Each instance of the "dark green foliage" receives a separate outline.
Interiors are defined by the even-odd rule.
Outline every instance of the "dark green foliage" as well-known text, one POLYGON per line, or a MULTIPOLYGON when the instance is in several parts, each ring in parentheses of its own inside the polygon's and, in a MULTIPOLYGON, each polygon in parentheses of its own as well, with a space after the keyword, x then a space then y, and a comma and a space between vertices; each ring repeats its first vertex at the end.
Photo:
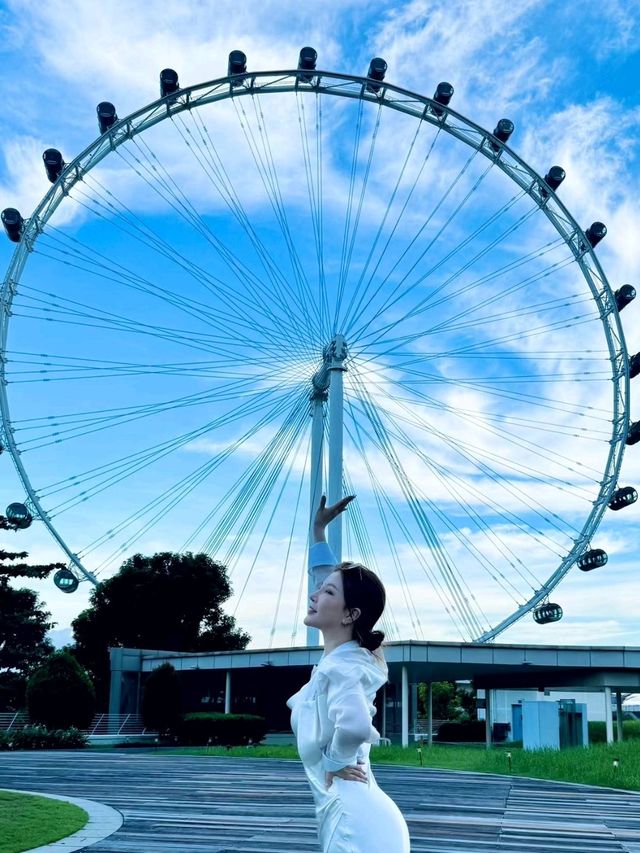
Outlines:
MULTIPOLYGON (((606 743, 606 725, 604 721, 591 721, 588 723, 589 739, 589 743, 606 743)), ((640 739, 640 720, 623 720, 623 736, 625 740, 634 739, 640 739)), ((614 738, 617 738, 617 726, 614 720, 613 730, 614 734, 614 738)))
POLYGON ((441 743, 465 743, 484 742, 486 738, 486 730, 484 721, 472 721, 470 722, 445 722, 439 728, 437 736, 437 741, 441 743))
MULTIPOLYGON (((476 718, 476 696, 474 691, 450 681, 432 683, 432 699, 433 719, 466 722, 476 718)), ((418 683, 418 704, 419 716, 427 717, 427 709, 428 695, 426 683, 418 683)))
POLYGON ((95 705, 95 691, 89 677, 70 652, 60 651, 52 654, 44 664, 29 678, 26 694, 29 719, 50 729, 66 729, 74 726, 82 729, 88 727, 93 717, 95 705))
POLYGON ((186 714, 178 729, 178 742, 183 745, 221 745, 226 746, 256 744, 261 742, 267 733, 266 720, 262 717, 245 714, 226 714, 204 712, 186 714))
MULTIPOLYGON (((28 677, 53 651, 53 646, 46 638, 47 631, 55 625, 50 620, 50 615, 40 603, 36 593, 26 588, 13 588, 8 580, 18 578, 44 578, 52 571, 65 565, 60 563, 32 566, 23 562, 17 563, 12 561, 23 560, 29 555, 25 552, 0 550, 0 612, 2 616, 0 623, 0 711, 16 711, 24 707, 26 682, 28 677)), ((16 531, 16 527, 0 514, 0 530, 16 531)))
POLYGON ((74 749, 87 747, 88 739, 86 734, 73 727, 61 730, 50 730, 43 726, 30 726, 6 732, 0 731, 0 750, 74 749))
POLYGON ((175 731, 181 719, 180 690, 180 679, 174 668, 170 663, 165 663, 151 672, 144 684, 142 700, 142 716, 145 727, 162 734, 175 731))
POLYGON ((75 643, 74 654, 93 676, 100 710, 107 710, 110 672, 108 647, 123 647, 178 651, 222 651, 244 649, 251 637, 236 627, 235 620, 223 612, 222 606, 232 593, 225 568, 204 554, 178 554, 167 552, 150 556, 136 555, 127 560, 116 575, 103 582, 91 593, 90 606, 73 621, 75 643))

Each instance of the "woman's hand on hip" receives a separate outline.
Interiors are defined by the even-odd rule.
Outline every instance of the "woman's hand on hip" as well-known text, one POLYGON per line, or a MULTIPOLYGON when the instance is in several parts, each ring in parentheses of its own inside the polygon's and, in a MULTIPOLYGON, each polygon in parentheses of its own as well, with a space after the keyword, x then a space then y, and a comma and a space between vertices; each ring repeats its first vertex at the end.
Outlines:
POLYGON ((358 761, 357 766, 348 766, 337 772, 326 772, 326 788, 328 789, 331 785, 334 777, 336 777, 350 781, 362 782, 367 783, 368 779, 366 771, 363 769, 364 761, 358 761))

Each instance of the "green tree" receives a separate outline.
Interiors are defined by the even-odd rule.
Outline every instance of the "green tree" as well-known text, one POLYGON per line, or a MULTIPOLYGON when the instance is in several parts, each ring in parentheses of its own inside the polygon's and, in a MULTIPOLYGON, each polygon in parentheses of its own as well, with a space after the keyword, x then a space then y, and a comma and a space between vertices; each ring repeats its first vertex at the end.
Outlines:
MULTIPOLYGON (((53 646, 46 638, 47 633, 54 625, 35 592, 25 587, 16 588, 9 582, 18 578, 45 578, 55 569, 65 567, 62 563, 43 565, 33 565, 23 562, 29 555, 25 552, 13 552, 0 549, 0 711, 15 711, 24 708, 26 682, 29 676, 53 651, 53 646)), ((0 515, 0 530, 16 531, 17 527, 4 516, 0 515)))
MULTIPOLYGON (((432 700, 433 718, 440 720, 467 720, 471 717, 470 710, 475 703, 475 698, 466 690, 457 686, 454 682, 445 681, 432 683, 432 700)), ((418 711, 421 716, 427 716, 428 689, 426 683, 420 683, 418 687, 418 711)))
POLYGON ((72 654, 64 650, 53 653, 29 678, 26 691, 27 706, 29 718, 32 723, 45 725, 48 729, 66 729, 72 726, 83 729, 88 727, 93 717, 95 706, 95 690, 89 677, 72 654))
POLYGON ((90 605, 72 623, 75 641, 73 652, 94 678, 99 710, 107 710, 110 673, 109 647, 125 647, 180 651, 226 651, 246 648, 251 636, 236 627, 235 620, 223 612, 222 606, 232 593, 225 568, 205 554, 163 552, 150 556, 136 555, 125 561, 116 575, 104 581, 91 592, 90 605))
POLYGON ((152 671, 146 679, 143 690, 142 705, 142 716, 145 727, 162 733, 174 730, 181 717, 180 681, 175 669, 171 664, 165 663, 152 671))

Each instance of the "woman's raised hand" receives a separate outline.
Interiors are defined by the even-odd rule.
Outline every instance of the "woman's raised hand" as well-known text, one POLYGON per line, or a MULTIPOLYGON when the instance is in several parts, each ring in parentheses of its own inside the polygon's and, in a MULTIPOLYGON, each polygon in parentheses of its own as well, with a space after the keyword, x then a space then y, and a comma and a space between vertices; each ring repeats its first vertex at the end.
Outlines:
POLYGON ((314 533, 323 534, 325 529, 332 520, 345 510, 351 501, 355 499, 355 495, 347 496, 343 498, 334 504, 329 506, 326 505, 326 496, 322 495, 319 506, 314 519, 314 533))

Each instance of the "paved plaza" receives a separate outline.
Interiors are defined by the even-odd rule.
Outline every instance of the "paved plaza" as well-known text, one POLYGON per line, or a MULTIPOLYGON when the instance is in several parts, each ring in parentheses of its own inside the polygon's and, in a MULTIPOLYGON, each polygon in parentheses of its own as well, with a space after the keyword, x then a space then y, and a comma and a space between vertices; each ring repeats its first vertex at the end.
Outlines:
MULTIPOLYGON (((93 853, 268 853, 318 853, 311 796, 302 767, 297 761, 175 756, 121 752, 50 752, 0 753, 0 787, 84 798, 101 802, 119 810, 125 818, 120 830, 89 847, 93 853)), ((640 794, 534 780, 381 765, 373 768, 378 783, 399 805, 409 824, 413 853, 537 853, 567 851, 578 853, 640 853, 640 794)))

